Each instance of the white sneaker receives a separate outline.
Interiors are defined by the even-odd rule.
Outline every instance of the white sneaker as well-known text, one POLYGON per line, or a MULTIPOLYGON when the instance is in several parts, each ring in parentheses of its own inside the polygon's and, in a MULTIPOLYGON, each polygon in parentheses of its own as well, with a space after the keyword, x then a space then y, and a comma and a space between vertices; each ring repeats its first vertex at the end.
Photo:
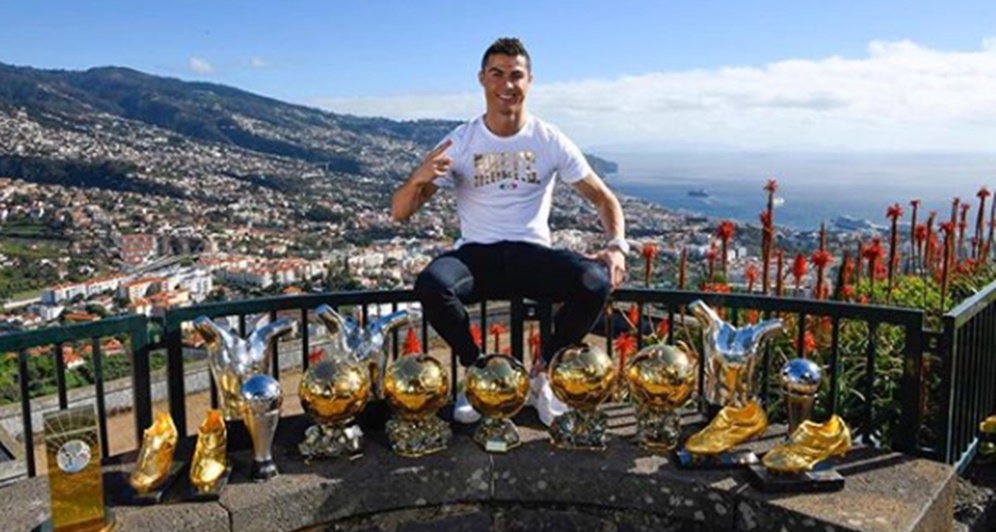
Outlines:
POLYGON ((478 422, 481 418, 481 414, 475 410, 468 400, 464 392, 459 392, 456 398, 453 413, 454 420, 462 424, 472 424, 478 422))
POLYGON ((531 382, 531 389, 537 390, 534 404, 541 422, 548 427, 552 424, 555 418, 566 413, 570 408, 559 400, 554 394, 547 379, 545 372, 543 372, 533 378, 531 382))

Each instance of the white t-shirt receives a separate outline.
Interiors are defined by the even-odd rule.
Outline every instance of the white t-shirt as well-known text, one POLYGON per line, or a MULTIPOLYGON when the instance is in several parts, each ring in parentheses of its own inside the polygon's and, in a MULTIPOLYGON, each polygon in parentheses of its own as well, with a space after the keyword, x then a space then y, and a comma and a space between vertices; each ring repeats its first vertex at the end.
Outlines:
POLYGON ((580 149, 557 128, 530 115, 520 131, 509 137, 496 136, 486 127, 483 115, 458 127, 445 138, 453 141, 446 153, 454 161, 449 172, 434 182, 438 186, 455 190, 461 237, 455 247, 468 243, 488 244, 503 241, 518 241, 550 246, 551 240, 548 222, 551 206, 555 177, 565 183, 574 184, 593 172, 580 149))

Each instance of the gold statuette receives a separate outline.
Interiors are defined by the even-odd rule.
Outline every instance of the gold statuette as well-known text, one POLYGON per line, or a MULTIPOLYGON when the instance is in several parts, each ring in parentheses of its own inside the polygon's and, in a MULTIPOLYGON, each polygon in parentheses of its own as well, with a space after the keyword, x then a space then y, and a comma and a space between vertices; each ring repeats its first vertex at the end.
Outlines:
POLYGON ((166 482, 171 473, 174 453, 178 438, 178 432, 169 413, 165 412, 156 412, 154 424, 144 431, 143 440, 136 464, 128 482, 140 494, 145 494, 159 487, 166 482))
POLYGON ((618 373, 617 367, 604 351, 586 344, 580 344, 559 350, 550 363, 548 376, 552 391, 558 399, 571 407, 570 411, 554 419, 549 429, 553 443, 556 447, 581 450, 605 450, 607 438, 607 416, 597 409, 615 390, 618 373))
POLYGON ((723 453, 744 442, 763 434, 768 426, 768 421, 765 411, 755 399, 742 407, 729 406, 722 408, 709 424, 703 429, 689 438, 685 445, 685 450, 695 455, 715 455, 723 453))
POLYGON ((467 398, 474 409, 481 413, 484 419, 474 435, 474 440, 488 452, 504 452, 521 444, 518 431, 514 423, 509 419, 518 413, 525 404, 529 391, 529 381, 527 372, 520 362, 506 355, 493 354, 481 357, 468 369, 465 381, 467 398))
POLYGON ((629 386, 630 396, 636 404, 637 436, 644 448, 653 452, 670 451, 678 446, 680 435, 680 421, 675 409, 683 405, 694 391, 697 374, 695 360, 684 346, 655 345, 643 349, 627 361, 624 375, 629 386))
POLYGON ((206 417, 198 429, 198 437, 190 471, 190 482, 196 492, 203 493, 217 491, 226 478, 226 471, 228 467, 226 454, 227 444, 227 431, 220 410, 208 410, 206 417))
POLYGON ((387 422, 386 429, 394 451, 401 456, 416 457, 444 450, 452 436, 449 426, 437 417, 436 413, 449 399, 449 377, 443 365, 427 354, 413 354, 401 357, 389 366, 384 377, 384 393, 395 416, 387 422))
POLYGON ((840 416, 834 415, 826 422, 821 424, 810 421, 803 421, 787 440, 763 456, 762 464, 772 473, 787 474, 811 471, 815 465, 832 456, 841 456, 851 449, 851 438, 850 431, 840 416))

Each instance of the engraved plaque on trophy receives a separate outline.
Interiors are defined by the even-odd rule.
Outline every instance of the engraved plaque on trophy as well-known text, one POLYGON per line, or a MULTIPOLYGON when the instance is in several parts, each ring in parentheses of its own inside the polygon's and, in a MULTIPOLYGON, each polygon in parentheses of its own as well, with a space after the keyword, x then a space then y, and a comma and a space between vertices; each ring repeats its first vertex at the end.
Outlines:
POLYGON ((45 450, 47 461, 51 502, 51 529, 55 531, 92 531, 111 530, 114 525, 113 515, 104 507, 104 495, 101 466, 101 451, 96 410, 92 405, 85 405, 47 414, 43 418, 45 450))

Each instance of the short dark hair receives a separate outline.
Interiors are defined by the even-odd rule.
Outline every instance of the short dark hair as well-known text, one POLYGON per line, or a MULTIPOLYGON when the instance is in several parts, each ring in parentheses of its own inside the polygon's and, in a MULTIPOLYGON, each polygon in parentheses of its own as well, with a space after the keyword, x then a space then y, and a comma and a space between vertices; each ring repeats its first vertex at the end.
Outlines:
POLYGON ((527 69, 531 71, 531 60, 529 54, 524 45, 518 38, 510 37, 502 37, 493 42, 484 53, 481 63, 481 68, 482 72, 486 68, 489 57, 493 55, 523 56, 526 60, 527 64, 527 69))

